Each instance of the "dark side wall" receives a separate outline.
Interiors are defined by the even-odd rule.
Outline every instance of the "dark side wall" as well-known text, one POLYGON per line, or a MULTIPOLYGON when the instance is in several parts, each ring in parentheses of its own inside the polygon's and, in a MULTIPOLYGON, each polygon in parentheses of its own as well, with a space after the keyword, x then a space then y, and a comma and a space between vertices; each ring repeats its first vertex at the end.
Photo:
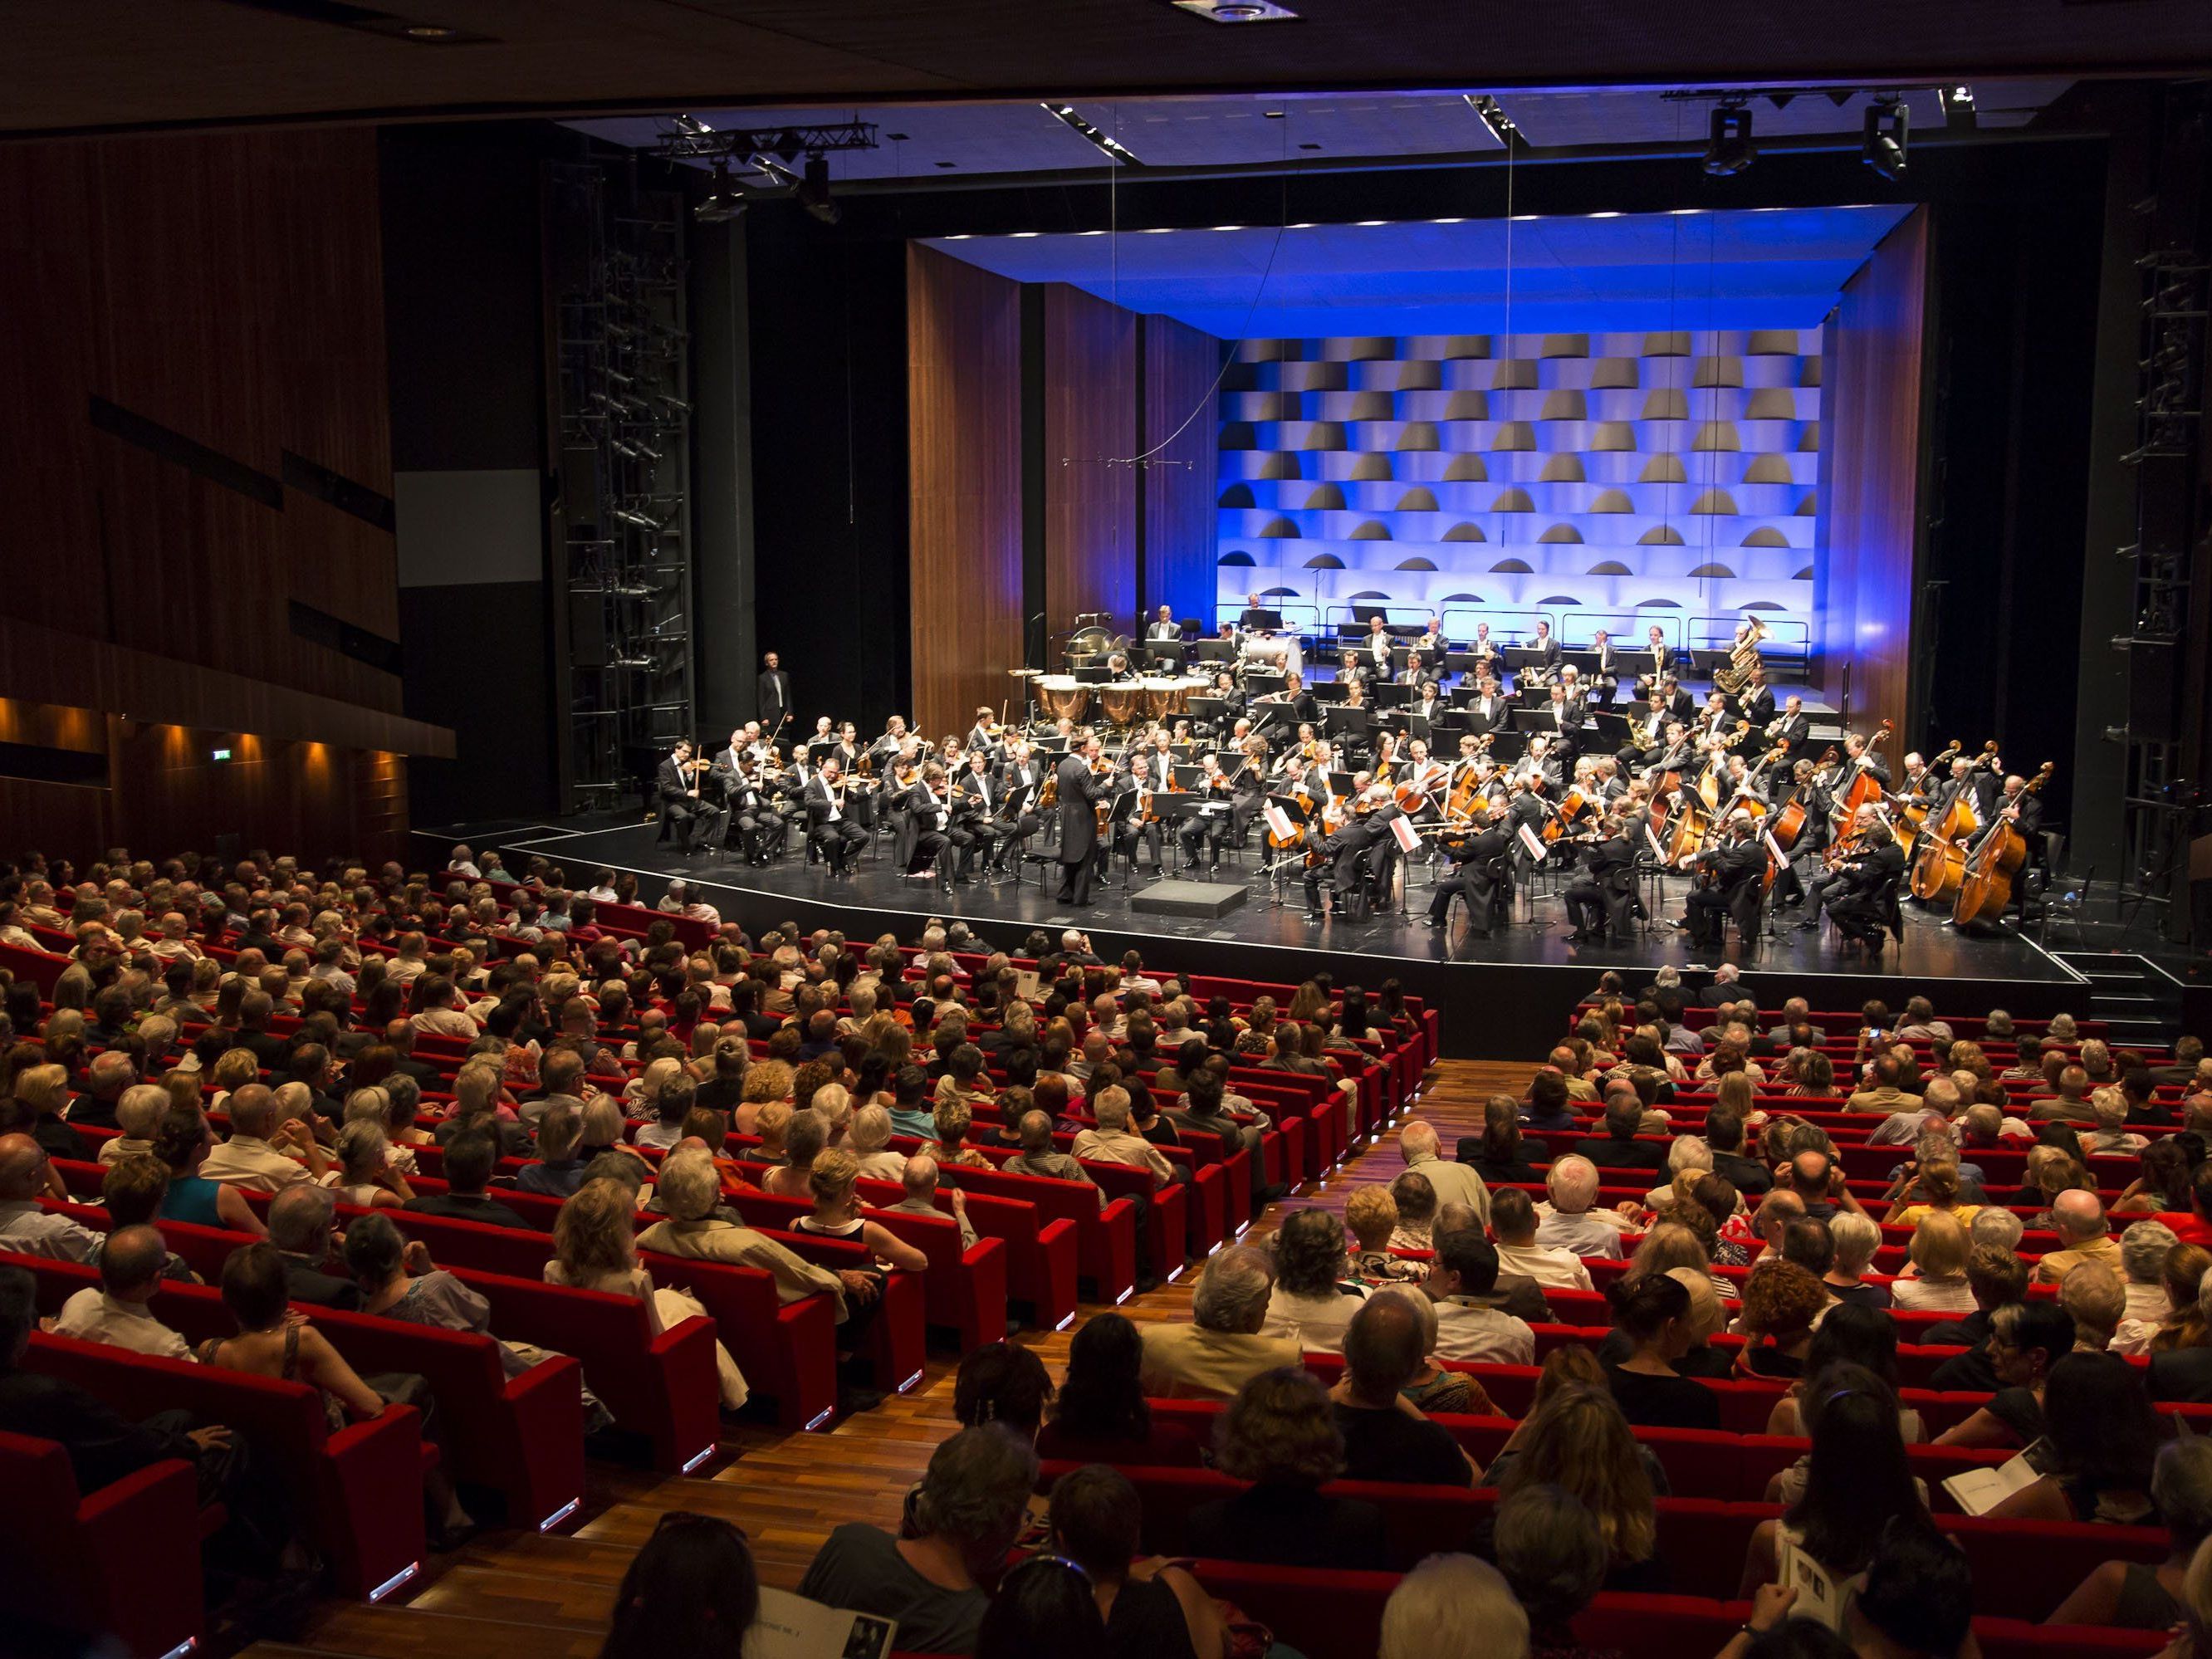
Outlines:
MULTIPOLYGON (((905 243, 821 225, 792 204, 761 204, 746 214, 745 282, 751 298, 750 333, 755 635, 757 651, 777 650, 790 677, 801 729, 810 731, 818 713, 855 719, 866 732, 903 708, 909 682, 905 243)), ((750 673, 743 694, 750 714, 750 673)))
POLYGON ((421 825, 530 817, 556 810, 553 724, 559 713, 550 666, 546 577, 546 464, 539 164, 560 141, 550 127, 505 125, 386 127, 380 145, 405 711, 453 727, 456 757, 410 762, 413 818, 421 825))

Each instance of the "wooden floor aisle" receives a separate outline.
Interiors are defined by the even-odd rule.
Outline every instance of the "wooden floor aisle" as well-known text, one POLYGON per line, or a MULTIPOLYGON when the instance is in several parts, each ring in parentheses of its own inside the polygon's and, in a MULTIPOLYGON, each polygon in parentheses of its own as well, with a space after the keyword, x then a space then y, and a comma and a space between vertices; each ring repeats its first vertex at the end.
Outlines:
MULTIPOLYGON (((422 1579, 397 1603, 329 1602, 318 1609, 300 1645, 262 1643, 245 1650, 254 1656, 363 1656, 367 1659, 594 1659, 622 1572, 665 1511, 681 1510, 727 1516, 750 1537, 765 1582, 792 1588, 831 1528, 851 1520, 889 1525, 934 1448, 952 1426, 953 1360, 933 1356, 922 1385, 824 1433, 787 1435, 739 1427, 726 1435, 722 1466, 703 1477, 661 1477, 595 1462, 587 1466, 586 1519, 558 1534, 488 1534, 454 1555, 430 1558, 422 1579)), ((1528 1062, 1443 1061, 1432 1069, 1410 1113, 1435 1124, 1448 1152, 1457 1135, 1480 1132, 1485 1101, 1492 1092, 1521 1093, 1532 1068, 1528 1062)), ((1394 1134, 1387 1133, 1316 1190, 1308 1188, 1286 1201, 1340 1207, 1353 1185, 1391 1180, 1402 1166, 1394 1134)), ((1137 1322, 1187 1321, 1194 1269, 1121 1310, 1137 1322)), ((1064 1366, 1071 1330, 1022 1337, 1057 1376, 1064 1366)), ((1255 1235, 1272 1231, 1283 1209, 1276 1205, 1254 1227, 1255 1235)), ((1100 1310, 1086 1304, 1078 1321, 1100 1310)))

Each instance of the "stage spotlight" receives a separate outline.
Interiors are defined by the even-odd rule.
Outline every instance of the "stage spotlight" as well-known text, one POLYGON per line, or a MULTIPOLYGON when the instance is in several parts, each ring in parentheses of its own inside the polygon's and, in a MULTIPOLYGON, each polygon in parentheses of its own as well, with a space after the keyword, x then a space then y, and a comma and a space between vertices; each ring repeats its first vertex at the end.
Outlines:
POLYGON ((1908 108, 1901 100, 1889 99, 1871 103, 1865 112, 1863 128, 1862 161, 1885 178, 1894 181, 1907 170, 1907 148, 1910 117, 1908 108))
POLYGON ((694 220, 701 223, 724 223, 734 221, 744 214, 747 204, 745 196, 734 185, 726 163, 718 162, 713 169, 713 182, 708 195, 693 206, 694 220))
POLYGON ((824 224, 836 225, 842 216, 840 206, 830 198, 829 165, 825 155, 817 154, 808 156, 803 178, 796 192, 797 198, 811 215, 824 224))
POLYGON ((1702 170, 1711 177, 1729 177, 1746 171, 1758 157, 1752 134, 1751 110, 1739 104, 1716 106, 1710 118, 1708 147, 1701 161, 1702 170))
POLYGON ((680 113, 670 118, 678 132, 688 137, 698 137, 711 133, 714 130, 708 123, 690 114, 680 113))

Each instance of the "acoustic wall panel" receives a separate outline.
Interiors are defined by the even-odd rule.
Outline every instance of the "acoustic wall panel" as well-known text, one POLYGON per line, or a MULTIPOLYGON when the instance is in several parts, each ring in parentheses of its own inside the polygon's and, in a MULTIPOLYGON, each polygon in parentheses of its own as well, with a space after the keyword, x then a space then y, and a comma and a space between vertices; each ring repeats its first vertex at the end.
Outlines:
POLYGON ((1619 635, 1658 619, 1678 645, 1723 641, 1744 610, 1761 611, 1784 651, 1814 647, 1822 331, 1765 330, 1250 341, 1240 349, 1221 387, 1217 471, 1217 606, 1227 616, 1260 591, 1298 624, 1327 628, 1374 604, 1406 623, 1443 611, 1448 635, 1464 637, 1484 617, 1501 639, 1528 631, 1540 613, 1571 643, 1602 625, 1619 635))

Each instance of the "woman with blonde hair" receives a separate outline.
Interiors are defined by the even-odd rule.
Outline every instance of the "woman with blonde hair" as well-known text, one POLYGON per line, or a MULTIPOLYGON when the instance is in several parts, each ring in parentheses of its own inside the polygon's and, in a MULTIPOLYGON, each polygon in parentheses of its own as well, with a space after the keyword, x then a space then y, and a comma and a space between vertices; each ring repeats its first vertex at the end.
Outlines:
MULTIPOLYGON (((706 1318, 705 1307, 686 1291, 655 1285, 636 1253, 635 1201, 628 1186, 604 1178, 587 1182, 563 1201, 553 1232, 554 1256, 542 1269, 545 1282, 629 1297, 644 1304, 648 1338, 653 1338, 693 1317, 706 1318)), ((748 1386, 723 1344, 715 1343, 719 1395, 725 1410, 741 1408, 749 1396, 748 1386)))
POLYGON ((2178 1243, 2168 1251, 2161 1273, 2171 1310, 2148 1339, 2146 1352, 2156 1352, 2212 1345, 2212 1330, 2208 1328, 2199 1293, 2206 1272, 2212 1272, 2212 1251, 2195 1244, 2178 1243))
POLYGON ((1523 1434, 1516 1433, 1513 1461, 1502 1474, 1492 1466, 1501 1505, 1527 1486, 1556 1486, 1577 1498, 1595 1518, 1610 1563, 1603 1589, 1618 1592, 1666 1593, 1669 1574, 1657 1553, 1655 1489, 1627 1421, 1604 1386, 1577 1383, 1560 1388, 1531 1414, 1523 1434))
POLYGON ((966 1102, 957 1098, 938 1102, 933 1113, 939 1146, 934 1156, 939 1164, 988 1170, 996 1166, 979 1150, 963 1144, 973 1121, 973 1112, 966 1102))
POLYGON ((878 1267, 917 1272, 926 1270, 928 1258, 922 1250, 899 1239, 887 1226, 866 1218, 855 1188, 860 1174, 859 1161, 851 1152, 834 1146, 815 1156, 807 1175, 814 1209, 810 1215, 795 1219, 795 1231, 862 1243, 872 1254, 878 1267))
POLYGON ((1916 1273, 1896 1278, 1890 1286, 1893 1308, 1904 1310, 1937 1310, 1971 1314, 1976 1306, 1966 1273, 1972 1247, 1969 1232, 1955 1212, 1933 1208, 1919 1218, 1908 1248, 1908 1258, 1916 1273))
POLYGON ((1921 1164, 1917 1160, 1900 1178, 1898 1195, 1882 1222, 1886 1225, 1917 1226, 1923 1219, 1936 1213, 1948 1216, 1963 1226, 1970 1226, 1983 1205, 1960 1202, 1961 1181, 1958 1164, 1954 1160, 1935 1159, 1921 1164))
POLYGON ((210 1111, 222 1111, 231 1093, 239 1088, 258 1081, 260 1074, 259 1060, 252 1050, 245 1048, 234 1048, 226 1050, 217 1058, 210 1072, 214 1090, 207 1103, 210 1111))
POLYGON ((404 1176, 389 1165, 390 1146, 380 1121, 356 1118, 343 1124, 332 1144, 336 1164, 323 1176, 323 1184, 335 1190, 339 1201, 364 1208, 398 1207, 415 1196, 404 1176))
POLYGON ((871 1103, 854 1113, 848 1146, 857 1160, 860 1176, 892 1181, 902 1181, 907 1162, 905 1155, 887 1148, 894 1127, 888 1109, 884 1105, 871 1103))

